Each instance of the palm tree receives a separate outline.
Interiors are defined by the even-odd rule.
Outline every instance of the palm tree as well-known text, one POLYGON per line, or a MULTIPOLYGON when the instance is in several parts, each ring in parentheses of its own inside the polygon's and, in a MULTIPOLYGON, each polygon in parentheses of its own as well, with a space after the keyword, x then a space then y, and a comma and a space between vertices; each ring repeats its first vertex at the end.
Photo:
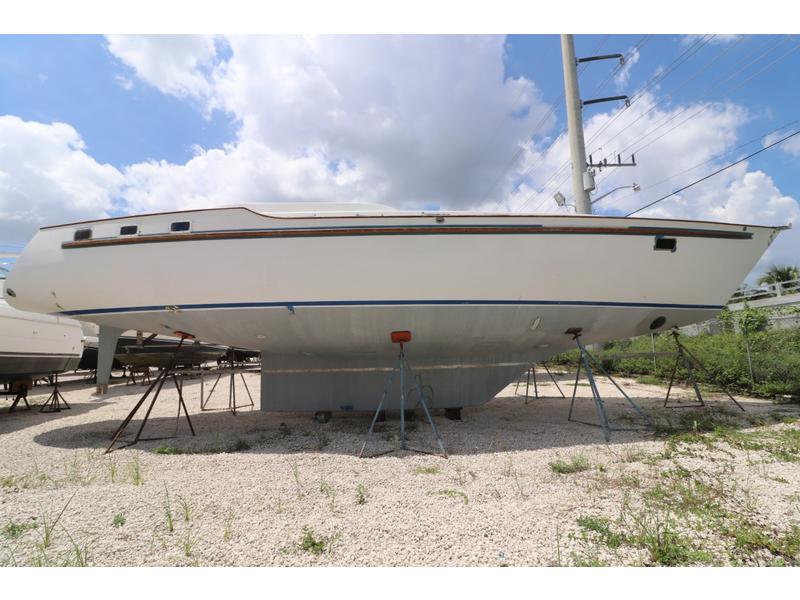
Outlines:
POLYGON ((772 265, 766 273, 759 278, 758 283, 762 285, 769 284, 775 284, 795 280, 800 278, 800 271, 797 266, 789 265, 772 265))

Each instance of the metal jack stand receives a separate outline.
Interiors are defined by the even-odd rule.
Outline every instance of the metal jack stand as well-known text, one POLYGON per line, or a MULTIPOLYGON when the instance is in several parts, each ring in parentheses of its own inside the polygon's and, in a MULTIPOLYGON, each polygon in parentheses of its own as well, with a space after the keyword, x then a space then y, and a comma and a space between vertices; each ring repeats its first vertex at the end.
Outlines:
POLYGON ((181 338, 169 365, 160 372, 144 394, 114 433, 105 454, 112 452, 116 443, 146 399, 155 387, 155 393, 135 436, 131 442, 119 447, 130 447, 142 439, 149 441, 165 439, 169 437, 153 438, 141 438, 142 432, 160 392, 167 378, 171 375, 175 384, 179 399, 175 433, 177 433, 181 409, 182 408, 193 436, 196 435, 193 427, 182 395, 182 391, 176 375, 172 372, 180 349, 184 340, 192 336, 179 332, 174 332, 181 338))
POLYGON ((571 335, 580 351, 580 361, 578 365, 568 417, 569 421, 576 422, 592 426, 598 426, 603 428, 605 440, 610 442, 610 431, 638 431, 638 429, 622 428, 612 428, 609 424, 604 402, 598 390, 591 366, 592 364, 608 378, 625 398, 629 404, 650 428, 653 424, 640 408, 627 394, 589 352, 581 342, 580 339, 582 328, 570 328, 564 333, 571 335), (601 422, 600 424, 582 421, 572 418, 578 382, 580 377, 581 367, 585 369, 592 393, 594 402, 601 422))
POLYGON ((21 399, 25 405, 25 410, 31 410, 31 407, 27 400, 28 386, 28 382, 21 382, 16 385, 17 390, 14 390, 15 385, 13 383, 9 383, 7 389, 0 392, 0 395, 15 396, 15 397, 8 411, 10 413, 14 411, 21 399))
MULTIPOLYGON (((708 371, 700 361, 680 342, 678 330, 673 328, 672 335, 676 344, 676 359, 671 373, 670 380, 663 406, 666 408, 682 408, 705 407, 706 404, 700 390, 694 371, 695 367, 699 368, 705 373, 710 375, 708 371), (668 407, 668 403, 671 391, 679 365, 683 365, 687 371, 695 393, 697 401, 696 403, 684 404, 679 400, 668 407)), ((723 387, 723 391, 738 408, 744 412, 745 408, 733 397, 727 389, 723 387)))
POLYGON ((40 413, 49 413, 58 412, 71 408, 62 395, 59 390, 58 373, 56 373, 54 378, 53 389, 50 395, 40 409, 40 413))
MULTIPOLYGON (((248 387, 243 372, 238 372, 243 384, 249 398, 249 403, 237 407, 236 398, 236 385, 235 380, 236 372, 235 368, 234 349, 230 347, 228 355, 229 356, 230 374, 228 408, 235 417, 239 408, 254 407, 254 401, 248 387)), ((216 387, 225 372, 221 369, 219 374, 208 395, 204 400, 201 391, 201 411, 212 410, 206 408, 216 387)), ((203 376, 201 372, 201 387, 203 384, 203 376)))
MULTIPOLYGON (((534 386, 535 399, 539 399, 537 379, 536 378, 536 363, 532 363, 530 367, 526 372, 525 404, 526 406, 528 404, 530 399, 529 394, 530 383, 532 377, 534 386)), ((567 398, 556 380, 545 363, 541 363, 541 365, 545 370, 557 388, 562 398, 567 398)), ((520 384, 520 380, 518 380, 515 389, 515 395, 517 394, 520 384)))
POLYGON ((419 378, 413 376, 412 370, 405 357, 403 344, 411 341, 411 331, 396 331, 391 333, 391 342, 399 344, 400 349, 397 364, 392 370, 386 381, 382 396, 359 454, 359 458, 363 457, 365 449, 389 395, 395 374, 399 372, 400 402, 400 447, 370 456, 374 457, 401 450, 411 451, 426 454, 433 454, 424 451, 408 448, 407 443, 405 426, 406 378, 410 375, 419 400, 436 439, 438 445, 444 458, 448 457, 442 438, 433 420, 428 406, 422 391, 419 378))

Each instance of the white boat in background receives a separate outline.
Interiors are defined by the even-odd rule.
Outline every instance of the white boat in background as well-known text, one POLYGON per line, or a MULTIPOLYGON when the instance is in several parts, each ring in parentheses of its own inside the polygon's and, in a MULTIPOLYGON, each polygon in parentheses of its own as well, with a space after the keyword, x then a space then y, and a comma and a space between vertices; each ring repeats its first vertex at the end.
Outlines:
MULTIPOLYGON (((25 382, 35 378, 75 369, 79 362, 84 348, 82 328, 76 320, 62 316, 21 311, 8 305, 0 291, 0 382, 25 382)), ((0 272, 0 289, 2 291, 5 273, 0 272)))
POLYGON ((8 279, 9 302, 18 309, 86 320, 111 327, 163 333, 186 332, 204 341, 262 352, 262 410, 375 410, 387 368, 391 367, 398 351, 390 342, 389 332, 408 329, 414 335, 406 354, 424 381, 435 389, 435 407, 461 407, 486 402, 534 362, 543 361, 575 345, 565 330, 581 327, 585 344, 625 338, 705 320, 717 314, 782 228, 708 222, 596 216, 406 212, 371 204, 260 204, 114 218, 42 228, 25 249, 8 279))

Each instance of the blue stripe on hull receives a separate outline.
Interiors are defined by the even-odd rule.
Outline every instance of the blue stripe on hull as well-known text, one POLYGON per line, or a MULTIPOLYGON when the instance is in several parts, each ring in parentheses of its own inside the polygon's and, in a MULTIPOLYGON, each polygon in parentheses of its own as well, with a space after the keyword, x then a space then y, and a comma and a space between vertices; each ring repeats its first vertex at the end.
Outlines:
POLYGON ((521 300, 368 300, 364 301, 316 301, 211 303, 180 305, 163 305, 88 309, 64 311, 56 314, 68 316, 95 315, 121 313, 155 312, 171 310, 173 306, 180 310, 245 309, 252 308, 275 308, 361 306, 465 306, 469 305, 480 306, 578 306, 601 307, 642 308, 721 310, 723 305, 626 302, 600 301, 521 300))

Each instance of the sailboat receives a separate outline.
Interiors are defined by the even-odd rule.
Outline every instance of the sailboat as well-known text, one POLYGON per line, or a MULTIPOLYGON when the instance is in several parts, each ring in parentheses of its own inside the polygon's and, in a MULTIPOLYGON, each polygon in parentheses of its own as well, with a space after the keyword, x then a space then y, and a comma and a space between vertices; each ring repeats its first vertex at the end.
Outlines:
POLYGON ((370 204, 252 204, 238 206, 121 217, 42 228, 21 254, 6 283, 7 301, 16 309, 93 322, 103 326, 164 334, 187 333, 206 342, 262 352, 262 408, 272 410, 367 410, 374 407, 396 351, 390 340, 391 331, 412 331, 407 353, 421 378, 434 389, 436 408, 469 406, 486 402, 534 362, 543 361, 575 345, 566 330, 581 329, 584 344, 626 338, 713 318, 783 228, 664 219, 464 212, 407 212, 370 204))

